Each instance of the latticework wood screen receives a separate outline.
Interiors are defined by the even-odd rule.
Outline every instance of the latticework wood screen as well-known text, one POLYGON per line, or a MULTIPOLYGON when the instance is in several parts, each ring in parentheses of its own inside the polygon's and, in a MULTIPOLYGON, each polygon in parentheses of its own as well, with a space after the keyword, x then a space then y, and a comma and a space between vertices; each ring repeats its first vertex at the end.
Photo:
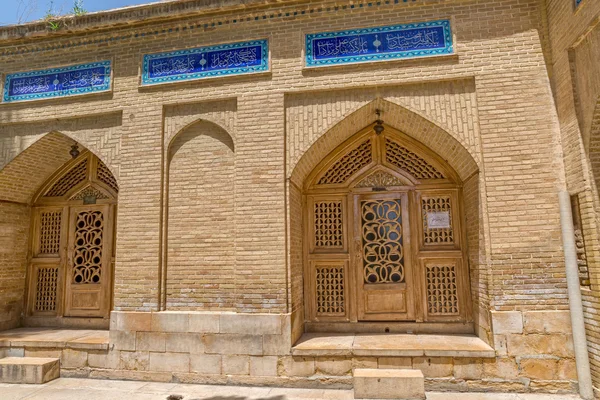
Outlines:
POLYGON ((37 270, 36 289, 36 294, 34 306, 34 310, 37 312, 52 312, 56 311, 57 299, 58 268, 59 267, 41 267, 37 270))
POLYGON ((320 179, 318 182, 319 185, 328 184, 338 184, 346 182, 348 179, 362 168, 368 165, 373 161, 372 144, 370 140, 367 140, 354 149, 349 152, 333 164, 320 179))
POLYGON ((316 312, 317 316, 344 316, 346 312, 345 291, 345 270, 343 265, 337 266, 316 266, 316 312))
POLYGON ((459 314, 458 288, 457 286, 456 265, 447 263, 431 263, 426 266, 426 271, 427 311, 430 316, 450 316, 459 314))
POLYGON ((331 200, 329 201, 316 201, 314 204, 314 215, 315 247, 322 248, 337 248, 343 246, 343 210, 342 201, 331 200))
POLYGON ((118 192, 118 185, 116 180, 114 176, 110 171, 106 165, 100 161, 98 161, 97 176, 98 180, 104 183, 110 187, 116 192, 118 192))
POLYGON ((87 171, 88 159, 86 158, 79 163, 75 166, 67 173, 60 178, 46 193, 43 197, 59 197, 63 196, 72 188, 87 179, 87 171))
POLYGON ((451 200, 451 196, 441 196, 437 197, 425 197, 421 199, 423 228, 423 241, 425 245, 445 245, 454 243, 454 234, 452 217, 451 200), (449 225, 448 227, 432 227, 428 226, 428 213, 445 213, 448 215, 449 225))
POLYGON ((385 146, 386 154, 386 161, 391 164, 408 172, 416 178, 421 180, 428 179, 445 179, 444 175, 433 166, 421 157, 403 146, 391 140, 386 138, 385 146))
POLYGON ((100 211, 82 211, 77 214, 77 219, 75 223, 75 244, 73 262, 73 283, 80 284, 84 284, 99 283, 101 279, 102 268, 103 235, 104 225, 104 214, 100 211))
POLYGON ((54 211, 44 211, 40 213, 40 222, 39 245, 39 254, 49 255, 50 254, 58 254, 60 249, 61 228, 62 220, 62 210, 56 210, 54 211))

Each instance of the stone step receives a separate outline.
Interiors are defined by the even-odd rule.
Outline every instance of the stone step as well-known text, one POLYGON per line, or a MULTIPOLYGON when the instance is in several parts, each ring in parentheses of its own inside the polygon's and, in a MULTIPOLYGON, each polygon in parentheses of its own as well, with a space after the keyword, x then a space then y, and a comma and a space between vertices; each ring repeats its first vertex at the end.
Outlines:
POLYGON ((355 369, 353 373, 354 387, 354 397, 357 399, 380 399, 415 400, 425 399, 424 376, 420 370, 404 369, 355 369))
POLYGON ((34 384, 40 384, 48 382, 60 376, 60 359, 56 358, 19 357, 18 357, 8 357, 0 359, 0 383, 7 383, 34 384))

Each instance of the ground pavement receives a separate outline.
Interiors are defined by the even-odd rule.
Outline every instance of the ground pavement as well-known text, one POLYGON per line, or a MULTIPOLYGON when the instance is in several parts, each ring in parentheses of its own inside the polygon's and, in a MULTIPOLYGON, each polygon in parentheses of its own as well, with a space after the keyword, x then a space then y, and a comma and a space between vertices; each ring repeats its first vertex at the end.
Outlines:
MULTIPOLYGON (((60 378, 43 385, 7 384, 0 384, 0 400, 7 400, 113 400, 166 400, 169 395, 181 395, 183 400, 309 400, 313 399, 336 400, 353 400, 353 390, 292 389, 288 388, 223 386, 201 385, 166 383, 154 383, 134 381, 119 381, 84 379, 68 378, 60 378)), ((579 396, 567 395, 520 394, 478 393, 449 393, 427 392, 427 400, 577 400, 579 396)))

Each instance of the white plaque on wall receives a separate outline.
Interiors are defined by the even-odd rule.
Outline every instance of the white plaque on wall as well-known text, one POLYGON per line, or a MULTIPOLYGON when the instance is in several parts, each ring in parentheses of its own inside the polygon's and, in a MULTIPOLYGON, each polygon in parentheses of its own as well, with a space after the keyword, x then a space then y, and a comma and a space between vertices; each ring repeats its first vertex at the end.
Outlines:
POLYGON ((450 215, 449 211, 444 211, 440 212, 427 212, 427 227, 430 229, 435 229, 450 228, 450 215))

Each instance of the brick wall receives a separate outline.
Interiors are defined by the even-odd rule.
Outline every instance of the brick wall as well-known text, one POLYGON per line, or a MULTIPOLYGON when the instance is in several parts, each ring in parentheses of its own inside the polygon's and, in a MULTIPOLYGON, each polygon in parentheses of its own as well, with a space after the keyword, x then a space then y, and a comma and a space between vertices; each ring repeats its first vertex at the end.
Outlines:
MULTIPOLYGON (((177 254, 169 246, 182 238, 183 234, 170 236, 172 217, 180 218, 190 197, 188 187, 172 183, 187 175, 199 180, 209 158, 221 166, 209 172, 218 184, 193 199, 196 211, 207 210, 206 198, 222 198, 226 184, 218 177, 233 176, 231 197, 218 203, 228 209, 224 217, 233 224, 231 247, 219 258, 228 273, 213 276, 214 285, 228 285, 227 309, 242 313, 288 315, 296 338, 302 330, 302 265, 298 235, 303 230, 298 212, 302 184, 315 165, 341 142, 374 121, 376 108, 382 109, 384 122, 416 139, 447 160, 464 182, 469 257, 479 335, 492 342, 489 311, 515 312, 522 316, 534 310, 565 312, 567 304, 556 192, 563 182, 558 123, 545 61, 552 55, 553 67, 570 64, 549 48, 547 38, 557 41, 556 33, 543 31, 546 25, 544 3, 537 0, 466 1, 420 0, 409 2, 358 2, 282 3, 276 7, 224 10, 219 14, 181 14, 178 18, 147 21, 76 36, 61 32, 36 39, 8 39, 0 44, 0 70, 9 72, 110 59, 114 60, 114 93, 0 106, 0 140, 20 143, 0 152, 2 166, 59 123, 72 123, 69 135, 101 157, 119 178, 119 191, 114 307, 119 312, 146 312, 162 309, 166 290, 175 289, 167 302, 189 290, 196 302, 189 306, 178 300, 178 308, 211 309, 203 281, 184 283, 170 274, 173 259, 188 271, 192 262, 198 273, 209 263, 209 254, 198 250, 207 232, 194 227, 186 232, 197 232, 195 247, 192 256, 177 254), (438 19, 453 17, 457 55, 448 57, 388 62, 309 70, 302 67, 303 33, 438 19), (145 88, 138 87, 141 54, 266 37, 270 39, 271 72, 263 74, 213 79, 145 88), (235 153, 203 134, 184 142, 170 161, 168 146, 189 134, 185 128, 199 119, 212 122, 234 139, 235 153)), ((485 372, 508 381, 528 377, 527 373, 502 370, 502 353, 485 372)), ((245 373, 252 365, 251 353, 234 360, 222 352, 218 359, 245 373)), ((137 341, 125 351, 137 351, 138 331, 143 344, 145 332, 168 334, 168 329, 113 327, 112 331, 133 331, 137 341)), ((568 129, 577 129, 575 120, 560 121, 565 149, 578 148, 577 140, 568 141, 568 129)), ((586 165, 567 153, 568 179, 582 173, 586 165)), ((546 389, 567 389, 570 378, 557 374, 536 379, 563 381, 546 389)), ((529 355, 553 355, 552 343, 529 351, 529 355)), ((168 356, 147 354, 149 365, 161 365, 168 356)), ((555 94, 573 85, 555 80, 555 94)), ((555 2, 549 1, 548 22, 556 16, 555 2)), ((583 204, 589 227, 593 214, 587 202, 583 204)), ((201 224, 221 223, 204 215, 201 224)), ((557 100, 560 119, 565 115, 562 103, 557 100)), ((514 353, 507 362, 519 365, 514 353)), ((293 367, 282 360, 279 368, 293 367)))
POLYGON ((574 9, 573 1, 547 0, 547 9, 552 58, 552 85, 561 131, 561 138, 568 192, 579 197, 587 262, 592 286, 582 288, 588 345, 594 386, 600 388, 600 334, 597 311, 600 304, 600 293, 598 289, 598 281, 600 262, 600 227, 598 220, 600 213, 600 203, 598 197, 598 175, 594 170, 598 156, 596 145, 598 135, 594 122, 594 117, 600 85, 600 71, 596 62, 591 61, 596 57, 599 27, 600 3, 593 1, 582 1, 578 8, 574 9))
POLYGON ((8 329, 20 326, 24 303, 27 260, 27 245, 29 236, 31 208, 27 205, 0 200, 0 330, 8 329))
POLYGON ((171 143, 168 155, 168 212, 166 304, 168 309, 202 309, 206 310, 221 309, 235 309, 235 274, 234 175, 234 142, 225 130, 209 122, 201 121, 187 127, 177 135, 171 143))

